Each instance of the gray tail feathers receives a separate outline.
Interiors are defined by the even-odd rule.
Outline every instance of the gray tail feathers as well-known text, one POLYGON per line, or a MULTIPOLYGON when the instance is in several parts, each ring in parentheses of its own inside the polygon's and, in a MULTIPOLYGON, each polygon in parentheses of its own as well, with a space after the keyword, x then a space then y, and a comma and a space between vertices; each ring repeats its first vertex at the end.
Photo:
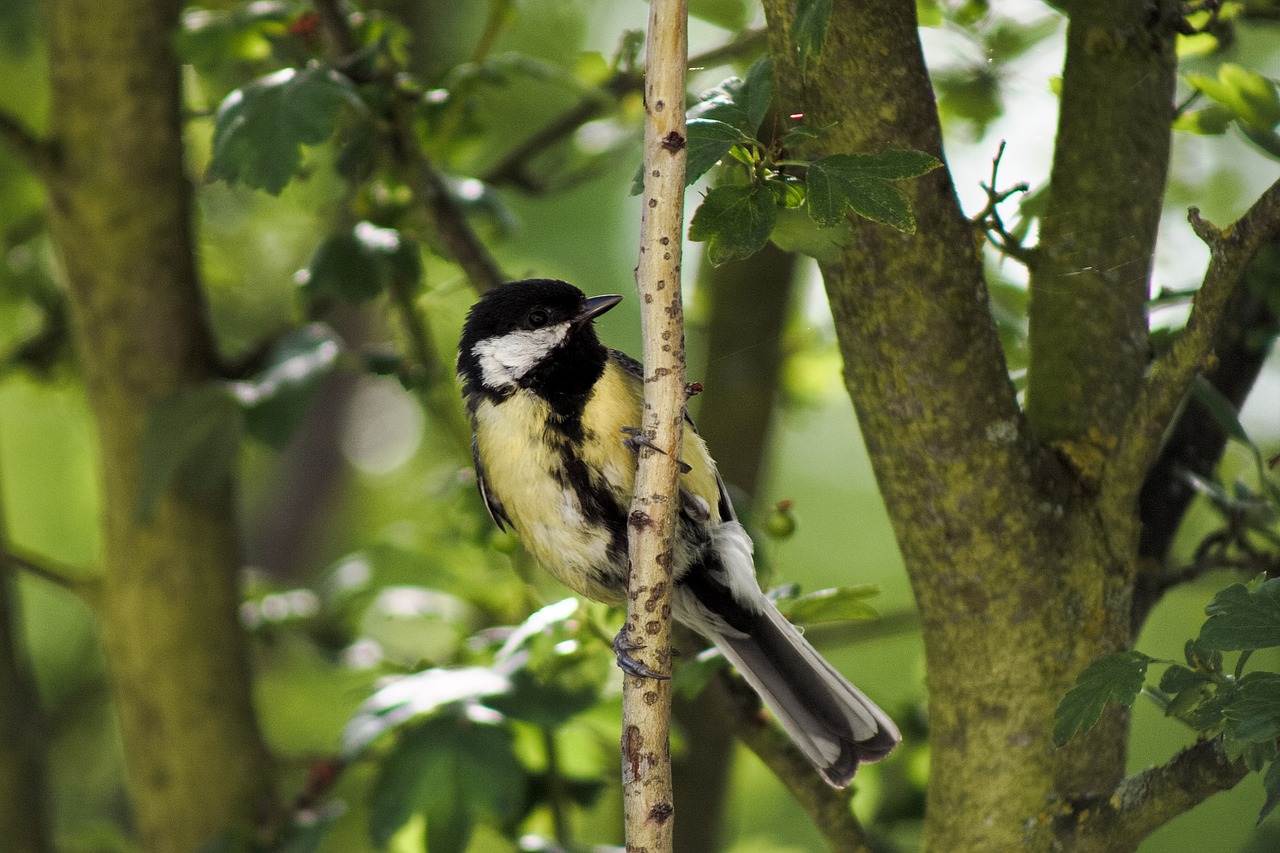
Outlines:
POLYGON ((801 634, 768 600, 761 596, 756 600, 765 605, 754 612, 753 624, 745 630, 715 630, 722 626, 700 625, 773 712, 789 736, 830 785, 843 788, 850 783, 859 764, 878 761, 886 757, 900 741, 900 733, 890 718, 828 663, 801 634))

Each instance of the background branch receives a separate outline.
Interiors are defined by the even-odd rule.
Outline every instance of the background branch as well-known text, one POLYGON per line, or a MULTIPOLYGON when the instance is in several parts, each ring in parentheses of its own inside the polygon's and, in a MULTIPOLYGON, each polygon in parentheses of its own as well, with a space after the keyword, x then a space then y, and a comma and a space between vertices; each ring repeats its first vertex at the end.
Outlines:
POLYGON ((1280 180, 1270 186, 1238 221, 1226 229, 1219 229, 1201 218, 1195 207, 1188 214, 1193 227, 1210 248, 1211 258, 1201 288, 1197 291, 1187 325, 1175 338, 1168 351, 1153 363, 1104 475, 1103 490, 1118 507, 1126 507, 1136 500, 1144 477, 1157 454, 1165 432, 1196 373, 1204 367, 1227 314, 1227 310, 1249 263, 1264 244, 1280 237, 1280 180))
MULTIPOLYGON (((443 255, 459 265, 475 289, 483 292, 507 280, 497 262, 471 226, 463 210, 453 199, 444 177, 425 154, 415 132, 415 102, 398 93, 386 117, 389 122, 384 138, 390 156, 400 170, 413 195, 416 206, 443 255)), ((360 46, 340 0, 312 0, 330 51, 330 60, 338 67, 343 67, 360 46)), ((381 74, 389 85, 393 85, 401 69, 392 67, 381 74)))
POLYGON ((0 140, 8 144, 38 176, 47 181, 55 175, 55 147, 49 142, 41 138, 16 116, 4 110, 0 110, 0 140))
POLYGON ((866 853, 872 849, 868 835, 852 813, 850 801, 857 788, 838 790, 826 785, 812 769, 811 765, 783 732, 764 715, 759 700, 742 678, 723 673, 715 682, 721 684, 731 713, 731 721, 736 734, 778 778, 805 811, 833 851, 844 853, 866 853))
POLYGON ((1230 789, 1250 773, 1243 760, 1230 761, 1223 755, 1217 739, 1198 743, 1181 751, 1166 764, 1148 769, 1124 779, 1107 799, 1079 804, 1069 816, 1059 819, 1058 836, 1071 849, 1079 851, 1106 851, 1132 849, 1145 837, 1214 794, 1230 789))

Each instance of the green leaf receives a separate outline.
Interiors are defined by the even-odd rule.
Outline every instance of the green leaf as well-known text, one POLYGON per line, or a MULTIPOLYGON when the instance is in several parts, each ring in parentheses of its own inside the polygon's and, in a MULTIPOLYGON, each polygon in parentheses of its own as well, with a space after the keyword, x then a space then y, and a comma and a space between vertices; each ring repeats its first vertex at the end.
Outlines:
POLYGON ((810 215, 820 226, 831 227, 843 221, 847 206, 865 218, 911 233, 915 231, 915 221, 906 197, 901 191, 885 182, 916 177, 940 166, 940 161, 923 151, 892 150, 872 155, 834 155, 815 161, 809 165, 806 178, 808 190, 807 204, 810 215))
POLYGON ((754 62, 745 79, 732 76, 701 95, 700 101, 688 110, 687 120, 701 119, 716 120, 730 125, 740 130, 744 141, 753 139, 771 104, 773 96, 772 63, 767 55, 754 62))
POLYGON ((691 185, 720 161, 734 144, 748 140, 741 130, 722 121, 705 118, 696 118, 688 121, 686 126, 687 158, 686 184, 691 185))
POLYGON ((1254 447, 1253 443, 1240 421, 1235 406, 1215 387, 1202 375, 1197 375, 1191 385, 1192 396, 1206 411, 1220 428, 1230 437, 1249 447, 1254 447))
POLYGON ((1245 125, 1239 125, 1240 129, 1247 139, 1264 153, 1274 159, 1280 160, 1280 135, 1272 130, 1264 130, 1245 125))
POLYGON ((1263 778, 1263 784, 1266 794, 1266 798, 1256 822, 1260 823, 1267 818, 1280 802, 1280 760, 1273 760, 1263 778))
POLYGON ((1223 106, 1216 104, 1212 104, 1205 108, 1181 113, 1174 121, 1172 126, 1174 130, 1193 133, 1199 135, 1220 135, 1224 133, 1234 117, 1233 113, 1223 106))
POLYGON ((160 498, 172 482, 189 495, 208 498, 226 483, 232 471, 244 425, 242 407, 228 386, 220 382, 209 382, 156 400, 149 409, 142 437, 139 487, 135 512, 140 520, 149 521, 160 498))
POLYGON ((1256 743, 1274 742, 1280 735, 1280 674, 1268 672, 1252 672, 1242 677, 1223 713, 1227 722, 1226 735, 1235 740, 1256 743))
POLYGON ((382 687, 363 702, 342 733, 341 747, 344 758, 352 760, 385 734, 425 716, 432 716, 448 705, 473 703, 476 699, 504 692, 510 688, 509 679, 488 667, 462 667, 453 669, 434 668, 397 679, 382 687))
POLYGON ((1220 591, 1205 608, 1208 619, 1201 629, 1199 642, 1206 647, 1224 651, 1280 647, 1280 577, 1262 582, 1251 589, 1243 584, 1236 583, 1220 591))
POLYGON ((689 700, 695 699, 718 672, 727 669, 728 663, 718 649, 712 647, 704 650, 690 660, 681 659, 675 670, 672 682, 672 688, 675 693, 689 700))
POLYGON ((301 70, 288 68, 254 81, 228 95, 215 114, 212 158, 208 168, 211 177, 279 194, 295 175, 301 163, 301 146, 325 141, 332 133, 339 109, 344 103, 362 112, 364 107, 350 81, 332 69, 314 67, 301 70))
POLYGON ((841 621, 865 621, 879 618, 876 610, 865 603, 865 599, 879 595, 879 586, 870 584, 822 590, 807 594, 793 600, 787 609, 787 616, 793 622, 807 624, 841 621))
POLYGON ((1217 78, 1196 74, 1187 75, 1187 83, 1226 108, 1245 125, 1258 130, 1267 131, 1274 129, 1280 121, 1280 100, 1274 83, 1261 75, 1231 63, 1225 63, 1219 68, 1217 78))
POLYGON ((376 298, 394 279, 413 285, 417 284, 421 275, 421 259, 417 244, 404 239, 395 229, 381 228, 367 222, 360 222, 351 231, 332 235, 318 246, 301 278, 303 291, 308 299, 333 298, 356 304, 376 298))
POLYGON ((1096 724, 1109 700, 1113 700, 1127 707, 1131 706, 1142 686, 1151 657, 1136 651, 1127 651, 1111 655, 1094 662, 1081 673, 1072 689, 1064 696, 1055 713, 1053 736, 1055 744, 1060 747, 1079 731, 1086 731, 1096 724))
POLYGON ((514 738, 507 727, 474 715, 441 715, 426 720, 407 731, 382 761, 370 794, 370 831, 376 845, 384 846, 415 812, 426 816, 428 848, 432 853, 463 853, 476 821, 483 819, 497 824, 517 814, 528 777, 514 753, 514 738))
POLYGON ((773 67, 771 58, 766 54, 753 63, 748 72, 739 94, 738 100, 746 114, 748 124, 747 131, 753 134, 757 131, 768 112, 773 100, 773 67))
POLYGON ((725 185, 711 189, 694 215, 690 225, 689 236, 691 240, 708 242, 708 257, 715 266, 730 260, 748 258, 765 245, 777 219, 777 208, 772 191, 757 185, 725 185))
POLYGON ((250 380, 232 383, 233 392, 245 408, 245 420, 249 433, 259 440, 278 449, 286 444, 303 420, 315 391, 324 377, 331 371, 341 350, 341 344, 332 329, 323 323, 313 323, 291 332, 279 341, 273 349, 266 368, 250 380))
POLYGON ((1199 687, 1209 682, 1207 677, 1200 673, 1177 664, 1168 667, 1162 676, 1159 685, 1159 689, 1168 693, 1175 694, 1191 688, 1199 687))
POLYGON ((790 28, 790 37, 795 47, 802 68, 806 67, 810 58, 819 60, 825 43, 833 6, 832 0, 798 0, 795 17, 790 28))

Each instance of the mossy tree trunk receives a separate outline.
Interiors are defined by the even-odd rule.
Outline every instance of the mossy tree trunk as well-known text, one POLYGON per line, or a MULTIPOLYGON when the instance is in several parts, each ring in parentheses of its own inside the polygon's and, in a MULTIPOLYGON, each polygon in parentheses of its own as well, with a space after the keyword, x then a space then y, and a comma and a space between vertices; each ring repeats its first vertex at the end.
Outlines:
POLYGON ((170 49, 182 6, 177 0, 51 0, 46 6, 52 96, 50 138, 56 157, 48 179, 55 243, 69 295, 79 356, 99 437, 104 511, 102 577, 95 601, 107 651, 128 768, 130 793, 143 850, 192 852, 230 826, 260 821, 271 810, 269 761, 253 713, 245 643, 238 621, 238 547, 232 490, 199 501, 170 490, 159 499, 150 522, 137 516, 142 433, 149 405, 166 395, 212 376, 217 359, 194 263, 191 187, 184 171, 179 64, 170 49))
MULTIPOLYGON (((925 848, 939 851, 1043 849, 1072 841, 1053 820, 1075 799, 1111 792, 1124 775, 1127 719, 1117 713, 1061 750, 1052 741, 1053 710, 1085 665, 1128 644, 1138 525, 1135 495, 1144 471, 1128 471, 1129 495, 1105 494, 1097 485, 1141 382, 1146 355, 1144 303, 1167 162, 1173 76, 1173 3, 1126 2, 1072 6, 1060 133, 1045 231, 1047 262, 1033 269, 1033 383, 1026 416, 1018 404, 991 316, 977 231, 962 212, 946 169, 904 185, 919 224, 911 236, 860 219, 841 258, 822 267, 845 366, 845 378, 920 609, 926 653, 932 743, 925 848), (1082 350, 1090 369, 1079 370, 1082 350)), ((804 112, 808 126, 831 126, 808 155, 918 148, 943 158, 939 120, 921 50, 912 0, 836 3, 821 59, 802 64, 788 38, 795 2, 765 0, 782 112, 804 112)))

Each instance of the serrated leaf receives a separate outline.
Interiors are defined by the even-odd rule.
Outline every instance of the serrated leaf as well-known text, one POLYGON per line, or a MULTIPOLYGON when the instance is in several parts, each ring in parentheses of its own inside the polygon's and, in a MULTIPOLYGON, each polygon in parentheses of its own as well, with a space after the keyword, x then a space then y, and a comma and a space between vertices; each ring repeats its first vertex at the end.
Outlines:
POLYGON ((332 329, 323 323, 313 323, 291 332, 277 343, 269 357, 267 367, 252 379, 232 383, 232 389, 245 408, 245 422, 250 434, 278 450, 285 445, 302 422, 314 393, 322 379, 331 371, 341 350, 340 342, 332 329))
POLYGON ((1201 629, 1199 642, 1206 647, 1224 651, 1280 647, 1280 578, 1265 581, 1252 590, 1240 583, 1233 584, 1217 593, 1204 610, 1209 617, 1201 629))
POLYGON ((823 49, 831 18, 833 5, 832 0, 798 0, 795 17, 790 28, 790 38, 794 45, 802 68, 806 67, 810 59, 819 60, 823 49))
POLYGON ((363 105, 350 81, 330 68, 314 67, 301 70, 288 68, 254 81, 228 95, 215 113, 212 157, 208 169, 210 177, 279 194, 296 174, 301 162, 301 146, 321 143, 332 134, 339 108, 345 104, 363 111, 363 105))
POLYGON ((1261 823, 1280 803, 1280 760, 1273 760, 1263 778, 1263 786, 1266 793, 1266 798, 1256 822, 1261 823))
POLYGON ((1111 655, 1094 662, 1081 673, 1072 689, 1065 695, 1055 712, 1053 736, 1055 745, 1062 746, 1077 732, 1090 730, 1098 721, 1108 701, 1112 700, 1127 707, 1131 706, 1142 687, 1151 657, 1136 651, 1127 651, 1111 655))
POLYGON ((884 181, 915 177, 941 165, 939 161, 924 152, 910 151, 888 151, 873 155, 834 155, 815 161, 809 165, 806 176, 808 209, 811 216, 820 226, 831 227, 843 221, 846 208, 851 208, 860 216, 912 234, 915 229, 915 221, 905 194, 884 181))
POLYGON ((708 192, 692 219, 689 234, 691 240, 708 242, 708 256, 713 265, 720 265, 730 260, 748 258, 765 245, 777 219, 777 208, 772 191, 757 185, 728 185, 715 187, 708 192))
POLYGON ((793 622, 805 624, 839 621, 864 621, 878 619, 879 613, 864 601, 879 594, 879 587, 871 584, 822 590, 807 594, 793 600, 787 609, 787 616, 793 622))
POLYGON ((243 410, 229 387, 222 382, 210 382, 155 400, 149 409, 142 436, 138 493, 135 511, 140 520, 149 521, 161 496, 172 482, 189 494, 199 497, 208 497, 225 484, 231 474, 243 429, 243 410))
POLYGON ((688 121, 686 127, 686 138, 688 159, 686 169, 686 184, 690 185, 708 171, 727 154, 733 145, 748 139, 739 129, 722 121, 706 118, 696 118, 688 121))
POLYGON ((1268 672, 1253 672, 1242 677, 1222 713, 1228 723, 1226 736, 1239 741, 1264 743, 1275 741, 1280 735, 1280 674, 1268 672))

